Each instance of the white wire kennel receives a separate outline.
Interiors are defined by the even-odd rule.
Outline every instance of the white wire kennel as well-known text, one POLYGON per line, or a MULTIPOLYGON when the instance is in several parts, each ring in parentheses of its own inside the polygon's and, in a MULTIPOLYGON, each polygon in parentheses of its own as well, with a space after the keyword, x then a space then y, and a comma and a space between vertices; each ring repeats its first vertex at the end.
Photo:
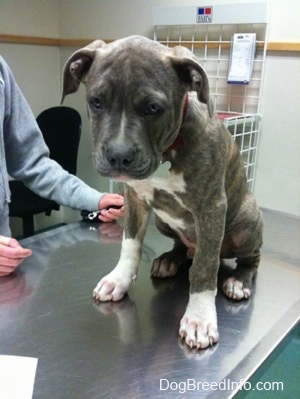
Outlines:
POLYGON ((266 53, 267 21, 267 3, 254 3, 227 4, 207 6, 157 7, 153 13, 154 39, 168 46, 182 45, 190 49, 197 57, 207 72, 210 84, 210 92, 216 111, 236 141, 243 156, 249 189, 253 192, 255 177, 256 160, 262 117, 260 113, 261 90, 266 53), (256 33, 256 49, 252 64, 252 71, 251 78, 248 84, 227 84, 233 34, 256 33))

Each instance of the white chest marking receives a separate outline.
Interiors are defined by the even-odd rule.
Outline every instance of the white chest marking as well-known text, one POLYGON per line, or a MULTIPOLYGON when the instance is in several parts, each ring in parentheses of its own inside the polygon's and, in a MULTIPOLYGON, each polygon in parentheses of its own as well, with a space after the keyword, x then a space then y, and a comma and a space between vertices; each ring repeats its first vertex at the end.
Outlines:
MULTIPOLYGON (((154 175, 142 181, 130 181, 128 184, 132 186, 136 190, 137 194, 140 199, 146 201, 150 206, 154 196, 154 190, 161 190, 166 192, 171 195, 174 199, 180 206, 185 207, 181 199, 178 195, 178 193, 184 193, 186 185, 182 173, 178 174, 163 171, 163 174, 168 177, 161 177, 154 175)), ((185 225, 184 220, 170 215, 167 210, 168 209, 164 210, 160 208, 154 208, 154 211, 160 219, 170 226, 174 230, 178 232, 185 229, 185 225)), ((157 174, 162 175, 161 170, 157 174)))
POLYGON ((127 184, 134 188, 139 198, 149 203, 153 200, 154 190, 161 190, 166 192, 172 195, 184 208, 184 206, 181 200, 176 193, 184 193, 185 191, 186 184, 183 177, 183 173, 179 173, 177 174, 168 172, 168 177, 161 177, 154 175, 144 180, 139 181, 137 180, 127 182, 127 184))

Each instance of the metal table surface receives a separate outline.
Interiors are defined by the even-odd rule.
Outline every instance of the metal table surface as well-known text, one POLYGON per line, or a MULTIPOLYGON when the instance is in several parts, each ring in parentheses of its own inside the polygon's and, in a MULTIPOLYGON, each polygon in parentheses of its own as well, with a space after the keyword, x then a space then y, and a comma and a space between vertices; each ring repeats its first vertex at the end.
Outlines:
MULTIPOLYGON (((115 266, 119 256, 122 228, 117 224, 88 225, 83 222, 74 223, 23 240, 22 244, 33 249, 33 255, 21 264, 16 274, 0 279, 0 354, 35 357, 38 361, 33 399, 61 399, 170 398, 227 398, 233 396, 238 382, 249 377, 264 360, 297 321, 300 309, 299 228, 299 219, 264 210, 265 229, 262 259, 251 298, 247 301, 235 303, 225 298, 219 289, 217 300, 220 342, 207 350, 189 350, 178 338, 179 322, 188 300, 188 270, 183 268, 176 277, 164 280, 150 279, 151 260, 171 247, 171 241, 158 233, 151 222, 144 243, 144 251, 138 278, 125 298, 117 303, 93 303, 92 291, 98 280, 115 266)), ((221 267, 220 282, 231 265, 227 263, 221 267)))

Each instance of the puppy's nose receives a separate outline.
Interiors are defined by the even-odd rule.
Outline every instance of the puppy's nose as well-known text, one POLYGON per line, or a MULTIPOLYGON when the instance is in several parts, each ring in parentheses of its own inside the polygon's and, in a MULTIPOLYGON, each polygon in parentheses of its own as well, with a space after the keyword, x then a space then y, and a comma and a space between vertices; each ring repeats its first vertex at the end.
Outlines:
POLYGON ((134 158, 134 152, 132 148, 126 145, 122 145, 118 144, 120 145, 113 145, 109 147, 108 148, 106 152, 106 157, 111 167, 115 169, 122 170, 127 169, 131 164, 134 158))

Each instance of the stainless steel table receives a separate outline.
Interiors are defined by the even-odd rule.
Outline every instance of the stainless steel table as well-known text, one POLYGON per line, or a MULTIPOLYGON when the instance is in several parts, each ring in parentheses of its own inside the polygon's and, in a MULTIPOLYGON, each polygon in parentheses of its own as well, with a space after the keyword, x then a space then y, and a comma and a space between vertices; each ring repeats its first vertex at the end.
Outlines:
MULTIPOLYGON (((117 224, 103 224, 91 226, 81 221, 22 240, 22 244, 33 249, 33 255, 24 262, 15 275, 0 279, 0 354, 35 357, 39 359, 34 389, 34 399, 50 399, 185 398, 227 398, 233 396, 239 382, 251 375, 298 320, 300 310, 299 219, 264 210, 265 230, 262 260, 251 299, 237 304, 225 298, 219 289, 217 300, 220 340, 216 346, 204 351, 189 350, 178 338, 178 326, 188 299, 188 270, 183 268, 176 277, 164 280, 153 280, 149 277, 152 259, 171 247, 171 241, 158 233, 152 222, 148 230, 144 244, 144 252, 137 281, 130 290, 128 296, 118 303, 95 304, 92 299, 92 291, 98 280, 115 266, 119 256, 122 228, 117 224)), ((221 267, 220 281, 224 278, 231 264, 227 263, 221 267)))

